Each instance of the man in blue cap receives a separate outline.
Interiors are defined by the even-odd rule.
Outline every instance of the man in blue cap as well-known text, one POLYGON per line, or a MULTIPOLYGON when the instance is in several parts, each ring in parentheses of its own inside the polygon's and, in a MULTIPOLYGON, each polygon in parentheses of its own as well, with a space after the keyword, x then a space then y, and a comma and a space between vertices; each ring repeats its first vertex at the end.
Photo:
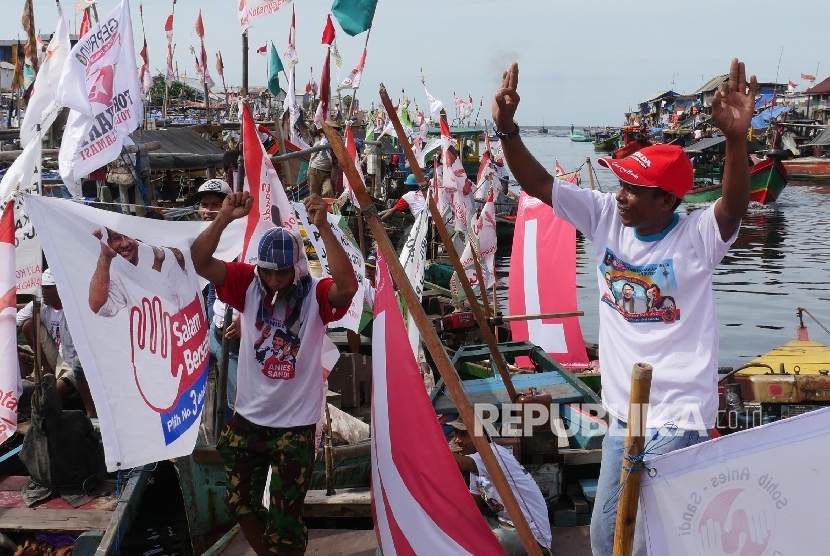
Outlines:
POLYGON ((213 257, 223 231, 234 220, 247 217, 254 201, 247 192, 227 194, 215 219, 196 239, 191 250, 194 266, 197 272, 216 286, 217 297, 240 312, 241 330, 235 415, 225 427, 217 446, 225 464, 227 475, 226 503, 231 513, 237 516, 246 538, 258 555, 268 553, 303 554, 307 544, 307 530, 302 519, 304 499, 313 466, 315 426, 319 419, 324 396, 321 347, 327 323, 339 320, 346 312, 358 288, 357 280, 348 257, 327 223, 327 203, 316 194, 304 201, 309 219, 319 230, 327 253, 331 278, 316 279, 310 276, 301 237, 290 229, 274 228, 265 233, 260 240, 255 263, 226 263, 213 257), (269 511, 262 504, 268 468, 272 470, 269 511))
POLYGON ((394 206, 381 214, 381 220, 385 222, 394 217, 396 214, 401 213, 409 209, 415 219, 426 206, 426 198, 419 188, 419 184, 414 174, 409 174, 405 180, 404 185, 408 190, 400 198, 394 206))

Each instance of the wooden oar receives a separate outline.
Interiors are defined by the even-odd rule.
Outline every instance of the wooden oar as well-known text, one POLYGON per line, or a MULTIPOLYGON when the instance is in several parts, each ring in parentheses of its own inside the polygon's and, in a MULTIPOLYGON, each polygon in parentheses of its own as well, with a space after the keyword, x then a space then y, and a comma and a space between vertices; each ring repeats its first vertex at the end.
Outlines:
MULTIPOLYGON (((487 345, 511 400, 516 400, 517 393, 510 377, 506 362, 499 351, 495 337, 489 327, 486 318, 482 309, 476 301, 476 296, 467 278, 465 270, 455 249, 449 232, 439 212, 434 199, 429 197, 428 206, 434 224, 444 244, 447 253, 465 293, 476 321, 481 331, 482 337, 487 345)), ((395 110, 383 84, 380 85, 380 98, 396 131, 398 137, 406 137, 402 126, 395 110)), ((418 183, 422 183, 426 181, 417 159, 408 141, 399 141, 418 183)))
MULTIPOLYGON (((510 517, 513 522, 525 548, 530 556, 542 556, 541 551, 489 442, 484 436, 476 435, 476 417, 470 400, 455 369, 429 320, 400 262, 372 201, 339 135, 332 127, 324 123, 323 130, 341 167, 348 178, 364 217, 367 221, 388 266, 393 279, 399 289, 428 350, 439 371, 477 450, 510 517)), ((400 137, 405 137, 396 118, 400 137)), ((390 116, 394 116, 394 110, 389 110, 390 116)))

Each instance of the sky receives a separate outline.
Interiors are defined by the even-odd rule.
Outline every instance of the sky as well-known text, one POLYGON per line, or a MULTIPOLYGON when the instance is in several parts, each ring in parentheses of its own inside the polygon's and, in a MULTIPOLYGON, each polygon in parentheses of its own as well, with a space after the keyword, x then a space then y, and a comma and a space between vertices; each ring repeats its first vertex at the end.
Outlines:
MULTIPOLYGON (((402 90, 423 109, 427 104, 420 80, 422 68, 429 92, 447 106, 450 117, 454 116, 453 93, 466 100, 472 94, 476 113, 483 98, 480 120, 489 115, 493 95, 500 85, 502 72, 515 60, 520 66, 518 123, 526 126, 545 125, 620 125, 625 111, 659 92, 670 90, 689 95, 711 77, 728 72, 730 60, 736 56, 763 82, 795 80, 800 91, 810 85, 800 79, 800 73, 815 74, 819 81, 830 74, 826 26, 818 15, 825 11, 827 0, 799 0, 785 7, 777 0, 698 0, 692 3, 670 3, 658 0, 379 0, 369 41, 366 66, 358 97, 363 108, 378 100, 378 85, 383 82, 394 102, 402 90)), ((281 56, 286 47, 293 4, 297 19, 298 87, 313 74, 318 84, 326 49, 320 41, 332 0, 296 0, 276 13, 256 20, 249 32, 249 86, 265 85, 267 59, 254 51, 272 39, 281 56)), ((217 49, 223 55, 227 85, 241 85, 241 38, 237 14, 238 0, 178 0, 175 7, 174 37, 179 73, 196 74, 189 46, 199 46, 193 24, 202 8, 211 75, 219 82, 213 63, 217 49)), ((165 21, 172 9, 172 0, 144 0, 144 18, 152 72, 163 71, 166 61, 165 21)), ((361 54, 367 33, 351 38, 334 22, 343 63, 341 80, 347 76, 361 54)), ((4 17, 0 19, 0 40, 25 36, 20 21, 24 0, 2 0, 4 17)), ((41 33, 53 33, 58 16, 54 0, 34 0, 35 26, 41 33)), ((137 52, 142 42, 138 0, 130 0, 137 52)), ((61 0, 72 33, 81 20, 74 15, 75 0, 61 0)), ((118 4, 116 0, 97 0, 101 18, 118 4)), ((332 63, 332 81, 337 77, 332 63)))

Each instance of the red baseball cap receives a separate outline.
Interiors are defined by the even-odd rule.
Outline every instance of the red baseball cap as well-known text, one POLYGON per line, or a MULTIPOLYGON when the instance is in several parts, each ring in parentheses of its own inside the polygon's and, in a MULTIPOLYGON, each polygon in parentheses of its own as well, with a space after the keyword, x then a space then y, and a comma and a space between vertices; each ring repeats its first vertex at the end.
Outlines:
POLYGON ((599 164, 611 170, 620 180, 633 185, 648 187, 656 187, 675 194, 678 198, 682 198, 693 186, 694 174, 691 162, 684 150, 678 146, 661 144, 646 147, 624 159, 602 158, 598 160, 599 164))

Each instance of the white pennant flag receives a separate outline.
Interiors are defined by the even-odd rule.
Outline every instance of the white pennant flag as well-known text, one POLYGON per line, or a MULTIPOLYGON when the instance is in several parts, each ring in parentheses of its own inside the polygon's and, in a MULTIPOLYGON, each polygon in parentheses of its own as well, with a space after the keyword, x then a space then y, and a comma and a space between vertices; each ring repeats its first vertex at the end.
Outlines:
POLYGON ((62 15, 59 20, 45 55, 43 63, 38 72, 20 131, 20 137, 21 145, 25 147, 33 139, 38 136, 37 126, 41 125, 41 133, 45 132, 52 124, 63 107, 57 102, 57 98, 61 76, 65 62, 69 55, 71 48, 69 33, 62 15))
POLYGON ((288 73, 288 89, 286 98, 284 104, 284 109, 283 113, 290 112, 290 136, 289 140, 295 145, 303 149, 311 148, 305 141, 299 133, 298 125, 299 125, 300 112, 296 100, 295 72, 293 70, 288 73))
POLYGON ((17 429, 17 413, 18 399, 22 391, 21 379, 18 363, 16 317, 15 250, 15 216, 12 204, 7 204, 6 208, 0 211, 0 269, 0 401, 0 443, 13 435, 17 429))
POLYGON ((433 121, 440 121, 440 113, 444 106, 441 101, 436 99, 429 93, 424 84, 424 90, 429 102, 429 112, 430 116, 433 121))
POLYGON ((103 18, 75 46, 65 63, 58 91, 58 103, 74 110, 67 123, 59 157, 61 175, 64 181, 71 183, 119 157, 125 138, 142 123, 143 107, 134 47, 129 0, 123 0, 120 4, 103 18))

